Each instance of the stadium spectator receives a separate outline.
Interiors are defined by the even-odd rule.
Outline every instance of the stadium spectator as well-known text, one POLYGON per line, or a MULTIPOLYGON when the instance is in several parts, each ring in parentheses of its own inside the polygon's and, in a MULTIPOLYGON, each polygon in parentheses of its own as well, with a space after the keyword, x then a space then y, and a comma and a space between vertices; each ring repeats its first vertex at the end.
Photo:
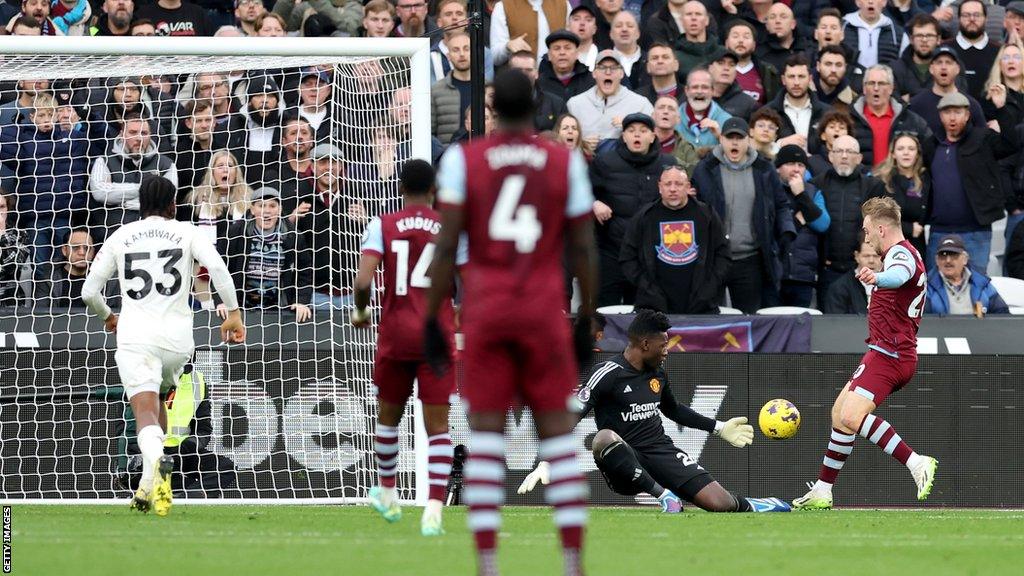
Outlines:
POLYGON ((289 219, 303 236, 305 244, 311 253, 312 279, 313 293, 310 302, 313 308, 329 307, 342 308, 351 304, 351 296, 344 287, 352 286, 344 271, 343 250, 356 249, 353 239, 346 240, 344 230, 361 230, 366 220, 366 212, 361 203, 362 199, 350 191, 342 189, 342 176, 345 172, 344 161, 341 151, 332 144, 319 144, 313 150, 310 156, 314 159, 315 192, 309 202, 309 211, 296 218, 294 213, 289 219))
POLYGON ((761 61, 773 67, 781 73, 788 59, 796 54, 802 54, 810 48, 810 43, 797 32, 797 23, 792 9, 782 2, 773 4, 769 7, 766 23, 768 34, 765 42, 758 44, 757 54, 761 61))
MULTIPOLYGON (((431 67, 431 82, 433 83, 444 77, 450 72, 452 67, 449 57, 448 40, 458 33, 465 33, 467 29, 467 9, 466 0, 440 0, 437 5, 437 25, 444 33, 432 48, 430 53, 431 67)), ((484 67, 485 81, 490 82, 493 78, 494 68, 492 55, 489 47, 484 46, 484 67)))
POLYGON ((294 109, 293 113, 308 122, 313 131, 315 142, 323 142, 330 138, 332 131, 334 106, 331 105, 331 76, 329 72, 315 68, 308 68, 302 71, 298 90, 299 94, 299 101, 294 109))
POLYGON ((273 176, 268 178, 266 182, 279 193, 279 201, 284 211, 288 214, 297 207, 302 199, 306 198, 312 190, 312 179, 314 175, 313 163, 310 153, 316 143, 313 131, 307 120, 294 115, 289 115, 283 120, 279 145, 281 153, 280 161, 273 176))
POLYGON ((9 34, 15 36, 38 36, 42 35, 43 29, 43 24, 38 20, 30 16, 22 15, 16 15, 14 20, 9 24, 7 29, 9 34))
POLYGON ((640 27, 634 14, 627 10, 622 10, 613 17, 611 24, 611 37, 613 46, 612 50, 618 58, 626 74, 630 87, 638 89, 638 82, 643 74, 643 50, 639 47, 640 27))
MULTIPOLYGON (((17 211, 19 218, 18 226, 30 234, 36 264, 49 264, 57 240, 66 234, 72 223, 72 217, 80 218, 87 203, 86 189, 89 158, 93 144, 86 133, 80 131, 68 132, 54 122, 58 103, 50 93, 37 93, 33 100, 29 114, 29 121, 0 127, 0 162, 16 176, 17 211)), ((35 272, 38 276, 41 270, 37 267, 35 272)))
MULTIPOLYGON (((645 113, 627 114, 622 121, 623 131, 619 139, 596 155, 589 170, 595 198, 593 211, 598 223, 597 238, 600 277, 598 299, 598 306, 632 303, 635 294, 634 287, 623 274, 619 261, 623 240, 629 221, 640 208, 658 199, 658 179, 664 166, 676 164, 672 157, 662 152, 655 136, 653 119, 645 113)), ((605 65, 599 60, 598 67, 605 65)))
POLYGON ((617 13, 622 11, 625 3, 624 0, 592 0, 588 3, 594 5, 597 30, 594 37, 594 42, 601 51, 614 48, 611 38, 611 23, 617 13))
POLYGON ((449 143, 459 128, 464 110, 468 108, 471 101, 471 66, 470 41, 468 33, 458 33, 448 39, 448 56, 452 65, 451 71, 443 78, 431 86, 431 130, 433 135, 443 143, 449 143))
POLYGON ((879 273, 882 269, 882 260, 875 247, 869 243, 864 241, 864 231, 858 231, 858 246, 853 255, 855 266, 848 272, 841 275, 830 285, 823 304, 823 312, 827 314, 837 314, 866 315, 870 297, 874 289, 873 285, 864 284, 856 276, 856 271, 865 268, 879 273))
POLYGON ((698 68, 691 71, 687 77, 687 83, 685 89, 686 101, 681 105, 679 131, 687 140, 697 148, 714 146, 718 141, 719 127, 732 116, 713 101, 713 91, 711 74, 705 69, 698 68))
MULTIPOLYGON (((234 15, 237 26, 245 36, 256 36, 255 24, 259 17, 268 11, 261 0, 234 0, 234 15)), ((290 2, 294 7, 296 2, 290 2)))
MULTIPOLYGON (((60 249, 62 258, 48 266, 49 279, 48 283, 38 283, 36 293, 38 302, 47 308, 54 311, 71 308, 83 308, 85 305, 81 297, 81 292, 85 279, 96 253, 94 240, 88 228, 77 227, 70 230, 60 249)), ((105 290, 112 298, 116 298, 117 290, 105 290)))
POLYGON ((978 0, 965 0, 958 5, 959 32, 948 45, 958 53, 967 82, 968 94, 977 100, 985 98, 984 85, 994 64, 1000 47, 999 42, 988 37, 985 27, 988 10, 987 4, 978 0))
POLYGON ((112 143, 109 153, 95 159, 89 177, 89 188, 93 201, 90 208, 90 222, 97 240, 102 242, 115 230, 122 225, 139 219, 139 189, 144 175, 151 174, 162 176, 177 186, 178 182, 177 171, 172 160, 158 152, 149 121, 143 116, 135 114, 124 117, 119 134, 112 143))
MULTIPOLYGON (((171 128, 167 123, 171 121, 170 117, 160 117, 154 109, 152 99, 138 76, 127 76, 125 77, 112 77, 107 79, 106 97, 100 106, 102 119, 107 125, 107 129, 111 138, 122 130, 124 120, 129 117, 138 116, 153 120, 155 126, 158 120, 161 125, 157 135, 162 136, 170 134, 171 128)), ((171 143, 169 138, 166 144, 171 143)))
MULTIPOLYGON (((942 124, 937 106, 942 97, 948 94, 960 92, 956 82, 961 73, 961 67, 958 55, 950 46, 940 46, 934 53, 928 68, 931 80, 929 87, 920 91, 910 99, 909 108, 925 120, 933 134, 942 134, 942 124)), ((977 127, 982 127, 986 125, 984 112, 980 103, 968 94, 972 124, 977 127)))
POLYGON ((284 18, 278 14, 273 12, 267 12, 258 17, 254 25, 255 36, 260 37, 283 37, 287 36, 287 24, 284 18))
POLYGON ((24 122, 29 120, 29 115, 31 111, 33 101, 38 94, 50 92, 50 81, 46 79, 20 79, 15 84, 16 97, 11 101, 0 104, 0 127, 24 122))
POLYGON ((51 16, 54 23, 67 36, 85 36, 87 24, 92 20, 93 13, 89 0, 55 0, 51 5, 51 16))
POLYGON ((895 94, 908 103, 914 95, 929 87, 933 77, 929 74, 929 64, 941 38, 941 28, 939 22, 931 14, 919 14, 909 21, 907 29, 910 35, 910 45, 892 65, 896 84, 895 94))
POLYGON ((519 70, 529 78, 534 87, 534 126, 537 131, 547 131, 552 129, 557 118, 567 112, 566 102, 556 95, 543 90, 538 83, 538 77, 537 62, 535 56, 531 53, 523 51, 513 54, 509 59, 509 67, 519 70))
POLYGON ((720 143, 695 167, 693 183, 697 190, 697 198, 707 203, 721 216, 729 243, 731 264, 723 287, 728 289, 732 306, 750 315, 762 307, 775 305, 778 299, 782 270, 781 254, 786 254, 796 234, 789 201, 777 174, 769 161, 761 157, 750 143, 748 124, 740 118, 731 118, 722 125, 720 143))
POLYGON ((428 17, 428 5, 426 0, 397 0, 396 7, 398 22, 391 34, 394 37, 408 37, 412 38, 430 35, 437 31, 437 27, 433 20, 428 17))
POLYGON ((825 113, 819 121, 816 133, 816 139, 812 141, 814 153, 808 159, 808 167, 812 175, 816 177, 827 172, 831 165, 829 156, 835 139, 844 135, 854 136, 855 128, 852 117, 845 111, 834 109, 825 113))
POLYGON ((858 141, 861 160, 866 167, 872 168, 880 164, 887 156, 892 135, 898 132, 907 132, 914 133, 922 143, 930 142, 932 134, 925 120, 911 110, 903 103, 892 97, 894 80, 891 68, 884 65, 875 65, 867 70, 864 75, 864 95, 856 101, 850 110, 855 126, 855 136, 858 141))
POLYGON ((193 100, 188 108, 187 116, 183 122, 187 132, 183 131, 178 134, 174 159, 179 181, 179 200, 187 196, 193 188, 199 185, 210 163, 212 152, 223 147, 227 137, 222 138, 214 132, 214 120, 212 108, 208 100, 193 100))
POLYGON ((651 103, 645 98, 621 85, 625 73, 621 62, 613 50, 604 50, 599 54, 593 75, 596 83, 593 88, 568 100, 567 108, 580 122, 584 139, 601 140, 617 138, 621 135, 623 118, 629 114, 638 113, 649 115, 653 110, 651 103))
POLYGON ((223 25, 218 28, 213 35, 215 37, 244 37, 245 35, 239 28, 233 25, 223 25))
MULTIPOLYGON (((15 35, 23 35, 16 32, 14 27, 19 26, 23 28, 35 28, 37 23, 43 36, 62 36, 67 35, 61 26, 57 25, 51 17, 51 5, 50 0, 21 0, 21 12, 12 17, 5 26, 8 33, 15 35), (33 21, 20 19, 29 16, 33 21)), ((24 29, 25 35, 34 35, 33 33, 24 29)))
MULTIPOLYGON (((348 174, 354 181, 359 183, 358 201, 350 205, 347 214, 349 218, 364 224, 367 219, 367 211, 372 212, 374 216, 398 208, 398 189, 402 157, 408 157, 408 146, 401 141, 399 132, 393 127, 383 126, 373 129, 370 137, 371 149, 361 162, 352 166, 348 174)), ((453 142, 468 139, 468 129, 461 129, 453 138, 453 142)), ((326 164, 329 156, 318 170, 337 169, 341 167, 341 163, 326 164)))
POLYGON ((953 234, 944 236, 936 242, 937 248, 933 268, 928 272, 927 295, 925 313, 943 315, 973 315, 980 317, 989 314, 1006 314, 1010 311, 987 275, 978 267, 970 266, 971 259, 967 246, 960 236, 953 234))
POLYGON ((1018 0, 1009 2, 1006 6, 1003 23, 1003 36, 1007 41, 1011 41, 1013 36, 1018 40, 1024 40, 1024 5, 1018 0))
POLYGON ((104 0, 102 7, 102 15, 98 16, 95 22, 89 29, 90 36, 130 36, 130 25, 134 16, 135 7, 133 0, 104 0))
MULTIPOLYGON (((451 143, 468 143, 472 130, 472 117, 471 110, 468 106, 463 112, 462 124, 459 130, 452 136, 451 143)), ((483 135, 490 135, 494 130, 496 126, 496 119, 492 105, 485 104, 483 111, 484 121, 484 126, 483 135)))
POLYGON ((293 310, 299 323, 310 319, 313 313, 308 305, 312 296, 312 272, 311 255, 302 238, 282 215, 281 199, 276 189, 264 187, 254 191, 249 209, 252 218, 239 219, 231 224, 221 248, 235 284, 239 304, 244 308, 272 309, 279 308, 293 310))
POLYGON ((851 87, 847 78, 848 60, 845 49, 838 45, 832 45, 824 47, 818 54, 813 85, 818 99, 825 104, 831 106, 837 110, 849 110, 859 97, 856 91, 851 87))
MULTIPOLYGON (((1007 125, 1007 115, 1001 113, 1006 101, 1006 88, 1000 83, 991 88, 993 104, 1000 112, 997 116, 1000 132, 984 127, 971 126, 969 100, 963 94, 955 93, 944 96, 938 105, 945 135, 935 138, 933 151, 926 148, 926 162, 932 177, 932 197, 930 216, 930 235, 934 240, 949 234, 958 234, 967 247, 971 260, 980 269, 986 269, 990 254, 992 234, 991 225, 1005 216, 1004 209, 1009 199, 997 167, 999 160, 1020 153, 1014 127, 1007 125)), ((928 261, 934 262, 937 242, 930 242, 928 248, 928 261)))
POLYGON ((661 147, 661 152, 673 156, 689 177, 700 158, 695 147, 680 134, 678 130, 680 119, 679 107, 675 98, 668 96, 661 96, 655 102, 653 115, 655 136, 661 147))
POLYGON ((1019 279, 1024 280, 1024 226, 1017 226, 1007 243, 1005 253, 1005 267, 1007 276, 1019 279))
MULTIPOLYGON (((982 102, 982 109, 991 127, 993 119, 998 117, 1000 112, 993 103, 994 92, 992 86, 1000 84, 1006 88, 1006 103, 1002 111, 1008 124, 1016 127, 1017 142, 1022 140, 1020 124, 1024 123, 1024 46, 1018 38, 1015 42, 1008 41, 1001 47, 995 64, 985 85, 986 97, 982 102)), ((1004 232, 1004 238, 1008 244, 1016 227, 1024 218, 1024 178, 1018 177, 1019 156, 1015 155, 1000 160, 1000 167, 1004 186, 1010 197, 1006 207, 1008 214, 1004 232)), ((1024 11, 1024 3, 1019 6, 1024 11)))
POLYGON ((664 166, 658 181, 659 199, 642 206, 628 224, 623 239, 619 261, 624 276, 636 289, 635 306, 671 314, 702 314, 717 313, 719 293, 729 267, 729 245, 720 218, 709 206, 691 197, 691 187, 685 171, 679 166, 664 166))
POLYGON ((228 133, 228 145, 235 157, 239 159, 245 172, 246 180, 250 183, 263 183, 269 181, 267 177, 273 170, 267 170, 281 157, 276 145, 280 140, 280 123, 284 108, 284 101, 279 87, 276 81, 266 76, 257 76, 249 79, 246 90, 247 98, 245 105, 230 119, 228 133))
POLYGON ((32 254, 27 233, 14 226, 13 218, 15 207, 13 196, 0 189, 0 307, 15 306, 27 296, 28 292, 25 288, 29 286, 32 276, 32 268, 31 264, 32 254))
POLYGON ((798 53, 789 59, 782 70, 782 80, 783 90, 767 106, 779 113, 782 122, 778 134, 780 147, 789 144, 796 144, 807 151, 810 136, 816 129, 821 117, 829 110, 829 106, 819 101, 810 88, 810 63, 804 55, 798 53))
POLYGON ((236 112, 236 100, 231 96, 229 79, 224 74, 218 73, 207 72, 197 74, 183 85, 177 96, 180 106, 187 110, 191 105, 191 101, 205 100, 210 104, 214 120, 214 132, 223 138, 227 138, 228 128, 232 113, 236 112))
POLYGON ((799 145, 789 144, 781 148, 774 159, 774 164, 791 205, 796 236, 788 251, 782 254, 782 276, 780 291, 780 304, 787 306, 810 308, 817 282, 819 264, 818 249, 820 237, 828 230, 831 222, 822 192, 805 180, 807 161, 807 154, 799 145))
MULTIPOLYGON (((594 43, 594 38, 597 32, 597 15, 596 8, 586 3, 581 3, 570 12, 567 30, 576 35, 579 40, 579 45, 577 46, 578 60, 587 66, 588 70, 592 71, 598 54, 600 50, 594 43)), ((546 39, 546 43, 550 49, 550 40, 546 39)))
POLYGON ((839 10, 833 7, 827 7, 820 10, 818 14, 813 35, 816 50, 819 54, 826 46, 842 46, 844 34, 843 33, 843 15, 839 10))
POLYGON ((749 125, 750 129, 751 144, 761 155, 768 159, 773 159, 779 148, 777 136, 782 124, 782 117, 772 108, 766 106, 759 109, 752 114, 749 125))
POLYGON ((720 107, 733 116, 737 116, 749 121, 751 114, 759 108, 757 102, 749 95, 744 92, 738 82, 736 82, 738 56, 734 53, 723 48, 713 55, 708 66, 708 71, 711 75, 713 88, 714 100, 720 107))
POLYGON ((659 42, 653 44, 648 48, 644 66, 644 83, 637 87, 636 92, 649 100, 653 105, 659 96, 669 96, 676 99, 684 95, 684 87, 679 82, 677 74, 679 65, 674 52, 670 45, 659 42))
POLYGON ((555 140, 563 144, 570 149, 577 149, 581 151, 588 162, 593 159, 594 151, 582 137, 578 120, 572 114, 566 113, 560 116, 556 121, 553 130, 553 136, 555 140))
POLYGON ((651 29, 654 35, 665 34, 664 40, 674 46, 679 64, 679 73, 681 77, 688 78, 690 72, 695 69, 706 65, 711 55, 717 51, 720 44, 718 38, 710 29, 711 24, 706 6, 697 0, 691 0, 682 4, 681 19, 678 10, 669 16, 677 26, 681 20, 682 35, 669 36, 667 31, 668 25, 660 27, 666 32, 659 32, 656 25, 651 29))
POLYGON ((736 67, 737 73, 737 81, 745 93, 762 105, 773 99, 779 89, 779 75, 776 69, 761 61, 755 56, 757 32, 755 26, 745 19, 734 19, 725 25, 724 34, 724 47, 737 55, 738 59, 736 67))
POLYGON ((225 238, 230 224, 245 218, 253 195, 253 190, 245 181, 241 169, 235 157, 226 150, 219 150, 212 154, 199 183, 186 198, 184 208, 184 219, 191 221, 206 232, 211 241, 216 242, 225 238))
POLYGON ((155 23, 147 18, 135 18, 130 25, 129 32, 130 36, 141 36, 148 37, 157 35, 155 23))
POLYGON ((546 39, 548 50, 546 55, 540 61, 538 68, 538 82, 542 90, 560 97, 567 102, 573 97, 583 93, 595 85, 594 77, 589 67, 578 60, 580 40, 575 34, 566 30, 557 30, 549 35, 546 39))
POLYGON ((831 223, 824 239, 821 257, 823 269, 819 278, 818 301, 826 299, 830 284, 855 268, 854 254, 859 248, 858 234, 862 228, 860 207, 868 198, 885 195, 885 188, 881 181, 869 175, 861 163, 861 155, 858 142, 852 135, 842 135, 834 138, 829 153, 829 168, 824 172, 814 177, 811 182, 824 194, 827 211, 830 215, 831 223))
POLYGON ((363 8, 363 16, 361 26, 357 35, 361 37, 376 38, 384 38, 390 36, 395 26, 396 12, 393 4, 388 0, 370 0, 363 8))
POLYGON ((902 51, 910 44, 903 29, 884 13, 885 0, 858 0, 857 5, 858 10, 845 15, 843 19, 843 44, 849 54, 857 54, 856 63, 852 71, 854 76, 878 64, 889 64, 897 60, 902 51))
POLYGON ((205 11, 201 8, 190 2, 182 0, 158 0, 154 3, 141 6, 136 12, 136 17, 140 19, 147 19, 153 22, 158 36, 211 36, 214 31, 210 24, 205 11))
POLYGON ((913 134, 900 134, 893 140, 888 157, 877 169, 875 174, 884 184, 888 194, 892 195, 901 209, 902 232, 920 254, 926 254, 925 229, 924 225, 927 221, 927 208, 931 195, 931 179, 924 166, 924 156, 921 144, 913 134))

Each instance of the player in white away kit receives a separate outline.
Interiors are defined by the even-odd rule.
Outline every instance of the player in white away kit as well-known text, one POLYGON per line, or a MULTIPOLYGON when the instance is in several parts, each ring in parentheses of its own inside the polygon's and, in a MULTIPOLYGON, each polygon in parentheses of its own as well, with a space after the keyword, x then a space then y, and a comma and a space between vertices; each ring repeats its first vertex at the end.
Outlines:
POLYGON ((189 301, 195 260, 208 269, 213 284, 229 312, 220 329, 225 342, 244 342, 245 333, 232 280, 223 260, 207 237, 190 223, 174 220, 176 187, 164 177, 146 177, 140 186, 140 207, 142 220, 126 224, 109 236, 93 263, 82 289, 82 298, 91 311, 105 322, 106 329, 117 334, 116 362, 122 383, 136 417, 138 445, 143 457, 143 477, 130 507, 146 513, 151 507, 160 517, 168 514, 172 499, 170 475, 173 469, 172 458, 163 454, 167 414, 160 396, 175 386, 185 364, 194 353, 193 314, 189 301), (115 273, 119 276, 123 302, 120 318, 106 304, 100 290, 115 273))

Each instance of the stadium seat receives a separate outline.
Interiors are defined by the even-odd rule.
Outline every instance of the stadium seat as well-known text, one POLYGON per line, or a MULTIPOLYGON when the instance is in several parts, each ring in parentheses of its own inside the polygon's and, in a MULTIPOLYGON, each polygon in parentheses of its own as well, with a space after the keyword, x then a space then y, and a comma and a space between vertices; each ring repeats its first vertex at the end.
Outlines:
POLYGON ((774 307, 762 308, 755 313, 758 315, 797 315, 801 314, 818 315, 822 315, 821 311, 816 309, 792 306, 778 306, 774 307))
POLYGON ((1010 308, 1009 306, 1009 313, 1012 315, 1020 315, 1024 316, 1024 307, 1015 306, 1011 306, 1010 308))
POLYGON ((991 278, 992 284, 1005 302, 1011 307, 1024 307, 1024 281, 1016 278, 999 276, 995 276, 991 278))
POLYGON ((741 310, 734 308, 723 306, 719 306, 719 315, 742 315, 743 313, 741 310))
POLYGON ((610 305, 597 308, 597 312, 606 315, 629 314, 633 313, 635 307, 631 305, 610 305))

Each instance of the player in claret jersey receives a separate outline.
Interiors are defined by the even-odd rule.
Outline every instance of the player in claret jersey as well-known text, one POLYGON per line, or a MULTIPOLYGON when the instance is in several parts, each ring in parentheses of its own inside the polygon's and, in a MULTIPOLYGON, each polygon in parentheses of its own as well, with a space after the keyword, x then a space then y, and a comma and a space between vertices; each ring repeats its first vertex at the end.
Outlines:
MULTIPOLYGON (((398 428, 415 379, 418 380, 418 395, 424 406, 424 422, 428 437, 429 497, 421 521, 421 532, 425 537, 443 534, 441 511, 453 458, 453 449, 448 427, 449 397, 455 390, 453 370, 438 378, 424 361, 422 331, 426 308, 426 289, 431 284, 427 274, 434 252, 434 240, 440 229, 440 216, 432 207, 435 188, 435 173, 430 164, 422 160, 410 160, 402 169, 399 181, 405 208, 370 220, 364 235, 354 293, 355 307, 351 315, 351 322, 358 327, 368 327, 371 284, 378 266, 383 263, 384 290, 373 378, 378 392, 379 413, 376 428, 375 447, 380 484, 369 491, 371 505, 389 522, 396 522, 401 516, 395 489, 399 445, 398 428)), ((450 302, 446 302, 438 314, 445 339, 453 339, 454 314, 450 302)))
POLYGON ((832 411, 832 432, 818 480, 807 494, 793 501, 795 507, 809 509, 829 509, 833 504, 832 487, 852 449, 856 433, 867 439, 908 467, 917 486, 917 499, 925 500, 932 488, 938 460, 915 453, 889 423, 872 413, 889 395, 905 386, 915 374, 917 362, 917 334, 926 299, 926 272, 920 255, 902 233, 900 208, 892 198, 872 198, 862 205, 864 240, 873 246, 883 258, 883 271, 876 273, 866 267, 858 271, 857 276, 862 283, 875 286, 868 310, 868 351, 835 402, 832 411))
POLYGON ((577 380, 578 360, 586 362, 594 346, 590 335, 595 253, 591 216, 593 197, 583 156, 534 135, 532 84, 520 71, 509 70, 496 76, 494 103, 500 127, 494 135, 451 148, 441 160, 438 181, 442 226, 433 266, 425 333, 428 357, 443 366, 448 354, 442 349, 447 341, 439 332, 436 311, 451 289, 456 247, 461 233, 465 234, 469 260, 460 269, 464 290, 461 309, 461 326, 465 337, 463 398, 467 401, 472 432, 464 482, 469 525, 475 536, 479 574, 497 574, 496 542, 504 493, 506 410, 517 400, 531 409, 540 440, 539 457, 550 463, 550 481, 545 500, 555 508, 555 523, 560 531, 566 575, 582 574, 581 554, 587 487, 577 464, 570 399, 577 380), (572 335, 562 307, 567 300, 562 259, 568 239, 574 272, 580 283, 582 303, 572 335))

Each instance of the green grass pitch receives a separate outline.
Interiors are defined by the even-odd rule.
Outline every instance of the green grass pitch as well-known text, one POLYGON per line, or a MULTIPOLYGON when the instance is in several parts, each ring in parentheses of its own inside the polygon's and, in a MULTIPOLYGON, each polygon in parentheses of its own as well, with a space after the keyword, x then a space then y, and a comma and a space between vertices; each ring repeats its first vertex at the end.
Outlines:
MULTIPOLYGON (((465 508, 446 509, 446 536, 429 539, 419 536, 419 509, 408 507, 401 522, 389 526, 365 506, 176 506, 167 518, 130 513, 126 506, 13 506, 13 574, 52 575, 240 575, 309 576, 325 574, 345 576, 460 575, 473 573, 470 535, 465 525, 465 508)), ((652 509, 594 508, 591 515, 585 558, 589 575, 654 576, 740 574, 754 575, 907 574, 914 576, 1019 574, 1024 561, 1024 511, 940 510, 893 511, 845 510, 783 514, 709 514, 695 511, 669 517, 652 509)), ((547 509, 506 508, 500 540, 500 561, 505 575, 558 575, 557 541, 547 509)))

